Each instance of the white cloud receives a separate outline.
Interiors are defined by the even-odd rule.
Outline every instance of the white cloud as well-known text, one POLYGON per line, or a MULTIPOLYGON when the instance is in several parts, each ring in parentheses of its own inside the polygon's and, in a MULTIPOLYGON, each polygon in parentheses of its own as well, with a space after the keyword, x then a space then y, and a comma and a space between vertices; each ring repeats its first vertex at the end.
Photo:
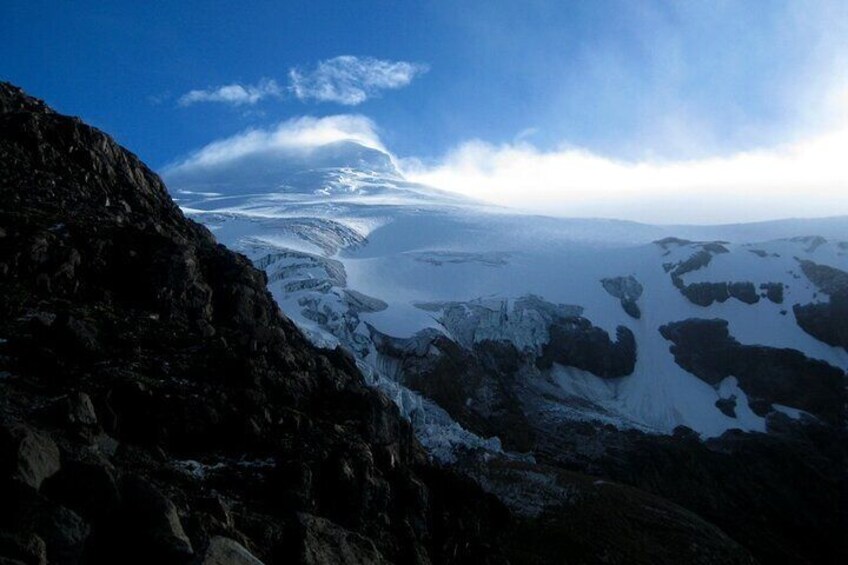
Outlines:
POLYGON ((178 102, 180 106, 187 106, 201 102, 213 102, 230 104, 236 106, 253 105, 265 98, 271 97, 280 98, 284 92, 273 79, 262 79, 255 85, 249 85, 233 84, 206 89, 192 90, 180 97, 178 102))
POLYGON ((310 71, 291 69, 289 73, 290 88, 297 98, 303 100, 312 99, 323 102, 334 102, 346 105, 357 105, 378 94, 381 90, 401 88, 408 85, 417 76, 429 70, 426 65, 401 61, 391 61, 372 58, 361 58, 353 56, 340 56, 319 62, 316 68, 310 71))
POLYGON ((577 148, 565 147, 545 152, 519 139, 510 144, 496 145, 478 140, 462 143, 436 163, 427 165, 415 160, 401 161, 406 175, 412 180, 499 204, 541 213, 577 217, 610 217, 653 223, 724 223, 754 221, 790 217, 848 215, 848 169, 845 152, 848 145, 848 92, 846 88, 836 97, 845 103, 841 117, 831 130, 780 146, 751 150, 725 156, 675 161, 646 160, 626 161, 613 159, 577 148))
POLYGON ((321 118, 301 117, 285 121, 269 129, 250 129, 231 137, 208 144, 182 161, 166 168, 166 173, 177 171, 185 172, 222 164, 249 155, 274 151, 294 151, 305 150, 330 143, 347 140, 357 142, 363 145, 385 151, 377 133, 375 124, 369 119, 360 115, 343 114, 321 118))
MULTIPOLYGON (((357 105, 378 94, 383 90, 398 89, 409 85, 414 78, 428 70, 426 65, 401 61, 382 60, 368 57, 340 56, 317 63, 315 69, 306 71, 296 68, 290 68, 288 89, 301 101, 314 100, 322 102, 334 102, 350 106, 357 105)), ((226 103, 234 106, 253 105, 266 98, 283 98, 284 91, 275 80, 264 78, 254 85, 244 85, 236 83, 204 89, 196 89, 183 94, 178 100, 179 106, 187 106, 202 102, 226 103)))

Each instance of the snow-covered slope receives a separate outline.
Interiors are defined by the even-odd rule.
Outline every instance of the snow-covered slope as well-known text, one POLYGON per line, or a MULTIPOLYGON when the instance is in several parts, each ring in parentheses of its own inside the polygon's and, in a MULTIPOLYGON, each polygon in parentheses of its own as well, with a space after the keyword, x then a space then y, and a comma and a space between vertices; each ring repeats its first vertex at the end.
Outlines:
POLYGON ((269 274, 269 287, 285 312, 318 344, 350 348, 365 373, 396 400, 437 455, 446 457, 455 441, 499 449, 499 436, 517 450, 526 447, 517 428, 537 437, 552 422, 577 419, 667 434, 682 424, 710 437, 730 429, 765 430, 767 414, 778 411, 797 417, 806 412, 831 421, 844 418, 844 372, 848 365, 839 291, 829 290, 815 269, 848 269, 848 219, 705 227, 664 227, 609 220, 560 219, 517 214, 405 181, 387 154, 346 141, 300 154, 251 156, 249 162, 230 162, 202 175, 176 169, 165 176, 174 196, 186 212, 212 229, 220 241, 247 255, 269 274), (726 320, 725 326, 694 323, 698 320, 726 320))

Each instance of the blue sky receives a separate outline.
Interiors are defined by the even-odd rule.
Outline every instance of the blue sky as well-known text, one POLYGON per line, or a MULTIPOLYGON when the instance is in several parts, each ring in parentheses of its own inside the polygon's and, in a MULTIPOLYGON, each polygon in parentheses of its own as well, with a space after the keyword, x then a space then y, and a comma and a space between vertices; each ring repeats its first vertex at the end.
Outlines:
MULTIPOLYGON (((0 6, 0 78, 15 82, 63 112, 77 115, 109 132, 159 170, 214 140, 224 139, 250 128, 265 128, 301 116, 320 117, 354 113, 371 119, 382 143, 400 158, 413 158, 424 179, 447 179, 430 173, 455 159, 470 142, 502 149, 528 146, 538 154, 574 149, 613 160, 656 163, 719 158, 803 140, 827 131, 844 109, 842 92, 848 82, 848 2, 841 0, 784 1, 780 0, 622 0, 426 1, 157 2, 53 2, 4 0, 0 6), (352 99, 339 94, 316 96, 328 73, 352 71, 343 56, 353 57, 357 66, 382 64, 382 75, 352 99), (229 96, 217 89, 230 86, 229 96)), ((349 80, 372 80, 369 69, 349 80)))

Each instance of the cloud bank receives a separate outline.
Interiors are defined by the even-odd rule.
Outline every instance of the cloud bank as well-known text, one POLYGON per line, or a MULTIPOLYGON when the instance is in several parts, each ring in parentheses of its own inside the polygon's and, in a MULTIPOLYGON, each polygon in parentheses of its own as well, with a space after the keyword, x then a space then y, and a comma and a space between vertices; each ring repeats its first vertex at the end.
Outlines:
POLYGON ((428 70, 426 65, 401 61, 392 61, 351 56, 341 56, 319 62, 313 70, 292 69, 289 71, 290 89, 299 100, 315 100, 321 102, 333 102, 350 106, 357 105, 378 94, 383 90, 398 89, 409 85, 414 78, 428 70))
POLYGON ((201 102, 212 102, 229 104, 234 106, 253 105, 266 98, 281 98, 284 90, 273 79, 262 79, 255 85, 249 85, 233 84, 205 89, 192 90, 181 96, 178 101, 179 106, 189 106, 201 102))
POLYGON ((728 156, 679 161, 619 161, 576 148, 542 151, 527 143, 496 145, 477 140, 463 143, 437 163, 426 166, 415 160, 402 161, 406 175, 412 180, 494 203, 543 214, 579 217, 607 217, 653 223, 711 224, 756 221, 790 217, 848 215, 848 168, 845 164, 845 149, 848 145, 847 128, 777 147, 742 152, 728 156))
POLYGON ((848 165, 845 158, 848 145, 848 84, 831 89, 820 102, 822 113, 827 113, 829 128, 802 134, 793 141, 716 156, 674 160, 650 158, 627 160, 613 158, 581 148, 565 145, 544 151, 528 141, 526 135, 518 135, 511 143, 495 144, 476 139, 461 143, 435 161, 425 162, 415 159, 400 160, 405 175, 412 180, 497 204, 543 214, 577 217, 606 217, 661 224, 679 223, 708 224, 758 221, 791 217, 818 217, 848 214, 848 165))

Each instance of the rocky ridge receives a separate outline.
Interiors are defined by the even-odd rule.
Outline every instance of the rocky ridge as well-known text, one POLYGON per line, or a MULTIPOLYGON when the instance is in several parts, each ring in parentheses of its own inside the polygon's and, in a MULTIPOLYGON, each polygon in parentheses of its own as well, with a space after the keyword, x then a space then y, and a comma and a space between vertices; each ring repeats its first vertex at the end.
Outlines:
POLYGON ((508 516, 505 510, 463 478, 430 467, 409 428, 389 401, 365 386, 351 359, 340 350, 319 351, 282 315, 265 288, 268 279, 244 258, 225 249, 201 226, 185 219, 156 175, 102 132, 55 112, 9 84, 0 84, 0 367, 0 461, 4 462, 0 479, 0 554, 6 563, 149 563, 232 562, 497 562, 506 559, 495 538, 508 516))

